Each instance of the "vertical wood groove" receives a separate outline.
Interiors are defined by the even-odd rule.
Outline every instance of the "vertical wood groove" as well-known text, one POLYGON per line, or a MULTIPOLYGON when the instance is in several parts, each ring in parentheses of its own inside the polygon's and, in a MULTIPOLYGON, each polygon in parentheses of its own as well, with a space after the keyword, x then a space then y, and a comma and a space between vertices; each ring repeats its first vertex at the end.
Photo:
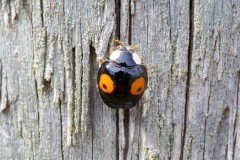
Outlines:
POLYGON ((130 111, 131 110, 128 109, 124 110, 124 132, 125 144, 124 151, 124 155, 123 159, 126 160, 127 160, 129 147, 129 133, 130 127, 129 129, 130 125, 129 127, 130 119, 130 111))
MULTIPOLYGON (((116 24, 115 39, 119 39, 119 41, 121 36, 120 33, 120 29, 121 15, 120 17, 121 13, 121 0, 115 0, 115 12, 116 20, 116 24)), ((119 145, 120 145, 119 140, 119 128, 120 130, 119 125, 119 109, 116 109, 115 115, 116 117, 116 160, 119 160, 119 148, 120 150, 119 145)))
POLYGON ((129 5, 128 3, 129 9, 129 25, 128 34, 129 32, 128 39, 128 44, 131 45, 132 41, 131 43, 132 37, 132 22, 131 9, 131 0, 129 0, 129 5))
POLYGON ((119 109, 116 109, 116 115, 115 113, 116 119, 116 160, 119 160, 119 109))
MULTIPOLYGON (((80 115, 81 115, 79 121, 80 130, 82 130, 82 117, 81 119, 82 113, 82 109, 83 103, 82 105, 83 91, 83 65, 81 65, 80 68, 80 76, 79 74, 80 79, 79 83, 81 90, 80 88, 80 92, 79 94, 81 98, 80 103, 79 101, 79 106, 81 106, 79 110, 80 110, 79 116, 80 115)), ((83 62, 83 49, 82 44, 81 42, 80 49, 80 58, 81 56, 80 61, 82 64, 83 62)), ((82 43, 82 36, 80 36, 80 40, 82 43)))
POLYGON ((73 111, 72 117, 73 115, 72 120, 73 118, 72 123, 72 128, 75 132, 76 128, 76 124, 74 120, 75 118, 75 114, 74 114, 76 111, 76 93, 75 95, 76 89, 76 56, 75 47, 72 47, 71 53, 72 55, 71 59, 72 63, 71 61, 72 65, 72 83, 71 81, 72 85, 72 113, 73 111))
POLYGON ((237 139, 237 125, 239 118, 239 113, 238 115, 239 107, 238 109, 240 96, 239 94, 240 90, 239 86, 240 88, 240 71, 237 71, 237 81, 236 88, 237 86, 236 91, 236 98, 235 96, 236 102, 235 101, 236 105, 236 114, 234 115, 235 117, 233 127, 233 134, 234 138, 233 143, 233 150, 232 159, 234 160, 235 158, 235 152, 236 154, 235 150, 237 143, 236 145, 237 139))
POLYGON ((62 160, 64 160, 64 156, 63 143, 63 127, 62 114, 62 110, 61 106, 62 108, 62 103, 60 99, 59 100, 59 110, 60 114, 59 112, 60 116, 59 114, 60 118, 60 125, 61 123, 60 130, 60 138, 61 152, 61 156, 62 160))
POLYGON ((40 0, 40 6, 41 14, 40 12, 41 17, 42 27, 44 26, 44 13, 43 0, 40 0))
MULTIPOLYGON (((124 110, 124 126, 123 124, 124 130, 124 135, 125 143, 123 157, 124 160, 127 160, 128 156, 129 146, 129 139, 130 123, 130 110, 128 109, 126 110, 124 110)), ((129 11, 128 20, 128 44, 131 45, 132 31, 132 26, 131 9, 131 0, 129 0, 128 5, 128 13, 129 11)))
MULTIPOLYGON (((1 106, 1 99, 2 99, 2 74, 4 74, 2 73, 2 60, 0 59, 0 90, 1 92, 0 92, 0 106, 1 106)), ((0 107, 1 108, 1 107, 0 107)))
MULTIPOLYGON (((96 51, 92 44, 90 44, 90 50, 89 48, 90 52, 90 74, 89 73, 90 77, 89 79, 90 81, 89 85, 90 90, 89 92, 90 104, 89 109, 90 117, 93 117, 89 119, 91 120, 90 121, 91 127, 92 125, 93 126, 94 122, 93 123, 94 119, 94 104, 95 96, 94 94, 96 93, 94 89, 95 87, 96 82, 95 81, 96 78, 90 75, 95 75, 94 74, 94 70, 95 71, 98 69, 95 66, 96 60, 95 62, 96 58, 96 51)), ((92 148, 91 152, 92 152, 91 154, 92 160, 94 160, 94 138, 93 127, 92 128, 91 135, 92 138, 91 143, 92 148)))
POLYGON ((184 122, 183 129, 181 145, 180 160, 182 160, 184 159, 183 154, 184 154, 185 142, 186 137, 187 123, 188 115, 189 101, 190 95, 189 95, 191 79, 191 68, 192 58, 193 46, 194 26, 194 0, 190 0, 189 5, 189 38, 188 55, 188 68, 187 75, 186 88, 185 95, 186 93, 185 104, 184 122))
POLYGON ((121 13, 121 9, 120 11, 121 5, 121 0, 115 0, 115 9, 116 23, 116 28, 115 39, 119 39, 120 41, 120 29, 121 15, 120 17, 121 13))

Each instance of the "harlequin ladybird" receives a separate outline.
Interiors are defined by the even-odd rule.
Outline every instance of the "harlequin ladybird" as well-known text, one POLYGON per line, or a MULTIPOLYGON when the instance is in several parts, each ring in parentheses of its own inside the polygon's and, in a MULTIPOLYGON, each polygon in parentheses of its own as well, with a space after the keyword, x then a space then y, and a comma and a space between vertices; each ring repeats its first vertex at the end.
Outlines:
POLYGON ((112 108, 119 108, 128 109, 134 107, 141 98, 143 94, 147 87, 148 80, 147 71, 146 67, 141 63, 141 59, 138 54, 134 52, 136 48, 126 45, 120 41, 116 40, 115 42, 119 45, 111 52, 108 60, 104 60, 99 70, 97 80, 100 95, 106 105, 112 108))

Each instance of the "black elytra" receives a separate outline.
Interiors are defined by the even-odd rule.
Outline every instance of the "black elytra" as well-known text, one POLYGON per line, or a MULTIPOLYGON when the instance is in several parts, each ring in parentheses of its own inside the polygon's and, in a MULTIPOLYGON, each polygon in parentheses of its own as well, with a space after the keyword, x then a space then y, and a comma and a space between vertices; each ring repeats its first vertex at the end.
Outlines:
POLYGON ((106 105, 112 108, 117 108, 128 109, 134 107, 141 98, 143 94, 147 87, 148 80, 147 71, 145 66, 141 64, 141 60, 139 56, 130 48, 124 45, 120 45, 120 47, 116 50, 111 53, 109 59, 104 62, 99 69, 97 79, 100 95, 106 105))

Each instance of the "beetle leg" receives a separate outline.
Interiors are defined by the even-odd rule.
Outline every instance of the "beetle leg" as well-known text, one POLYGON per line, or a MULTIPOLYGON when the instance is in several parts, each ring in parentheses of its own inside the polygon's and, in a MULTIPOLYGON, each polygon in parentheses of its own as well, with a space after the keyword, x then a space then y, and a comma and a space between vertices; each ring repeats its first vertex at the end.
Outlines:
POLYGON ((139 45, 135 45, 131 46, 131 49, 134 51, 140 48, 139 45))
POLYGON ((141 61, 143 61, 143 58, 146 56, 143 55, 138 56, 140 57, 141 61))
POLYGON ((145 66, 146 68, 146 70, 151 71, 155 70, 157 67, 155 66, 145 66))
POLYGON ((100 63, 102 64, 102 63, 106 61, 106 59, 100 58, 98 56, 96 60, 100 63))
POLYGON ((155 66, 149 66, 143 65, 147 71, 152 71, 156 69, 158 68, 155 66))
POLYGON ((120 45, 125 46, 125 45, 122 41, 115 39, 114 42, 118 45, 120 45))

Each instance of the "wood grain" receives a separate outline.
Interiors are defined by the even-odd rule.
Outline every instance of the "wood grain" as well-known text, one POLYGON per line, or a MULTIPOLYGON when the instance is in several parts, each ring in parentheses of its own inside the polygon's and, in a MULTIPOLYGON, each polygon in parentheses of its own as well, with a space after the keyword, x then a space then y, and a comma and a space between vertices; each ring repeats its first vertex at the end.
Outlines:
POLYGON ((179 1, 113 0, 103 1, 85 0, 62 1, 52 0, 48 1, 38 0, 1 0, 0 6, 0 159, 126 159, 240 159, 240 139, 239 135, 240 129, 239 111, 240 93, 240 1, 211 1, 187 0, 179 1), (106 58, 110 49, 114 44, 113 39, 119 39, 129 44, 135 44, 141 47, 136 51, 143 56, 144 64, 156 68, 148 72, 149 81, 147 89, 142 99, 135 108, 128 110, 115 110, 106 106, 100 98, 96 84, 96 79, 99 65, 95 58, 101 57, 106 58))

